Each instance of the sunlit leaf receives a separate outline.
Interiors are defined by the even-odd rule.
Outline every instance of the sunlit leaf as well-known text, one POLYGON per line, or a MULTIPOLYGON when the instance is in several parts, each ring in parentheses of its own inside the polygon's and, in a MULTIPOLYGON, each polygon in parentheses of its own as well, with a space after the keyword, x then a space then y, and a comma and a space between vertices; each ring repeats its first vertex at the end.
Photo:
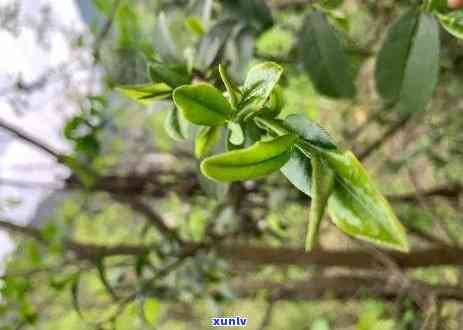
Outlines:
POLYGON ((214 126, 223 124, 230 118, 232 111, 230 104, 225 98, 220 91, 211 85, 203 83, 195 85, 182 86, 176 89, 173 94, 173 99, 178 108, 181 110, 186 119, 195 124, 209 126, 214 126))
POLYGON ((265 103, 278 82, 283 72, 283 68, 279 65, 273 62, 265 62, 253 66, 248 72, 246 78, 244 85, 244 90, 253 90, 248 96, 248 98, 256 98, 256 107, 260 107, 265 103))
POLYGON ((223 65, 219 65, 219 72, 222 80, 226 88, 231 105, 232 105, 235 109, 238 103, 238 99, 239 91, 236 85, 229 76, 227 70, 223 65))
POLYGON ((459 10, 445 15, 443 14, 438 14, 438 17, 441 24, 445 29, 447 31, 454 36, 460 39, 463 39, 463 10, 459 10))
POLYGON ((214 180, 226 182, 255 179, 265 176, 281 168, 289 159, 292 147, 296 141, 296 137, 289 135, 285 135, 266 142, 259 142, 248 148, 217 155, 206 159, 202 162, 201 167, 202 172, 208 177, 214 180))

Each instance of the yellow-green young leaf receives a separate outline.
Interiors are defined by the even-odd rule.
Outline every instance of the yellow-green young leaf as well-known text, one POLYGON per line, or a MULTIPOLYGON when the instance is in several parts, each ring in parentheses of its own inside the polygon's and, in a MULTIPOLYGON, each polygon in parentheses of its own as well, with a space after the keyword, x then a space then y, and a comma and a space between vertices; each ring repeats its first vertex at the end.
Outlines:
POLYGON ((363 167, 352 152, 348 151, 343 153, 336 151, 321 151, 321 155, 336 174, 336 180, 334 189, 328 203, 328 211, 334 223, 343 231, 348 234, 360 239, 372 242, 378 245, 401 251, 408 251, 408 242, 406 236, 405 229, 396 217, 388 202, 379 191, 372 181, 363 167))
POLYGON ((229 122, 228 125, 229 132, 229 136, 228 139, 230 143, 236 146, 240 146, 244 143, 244 139, 245 139, 243 130, 240 124, 233 122, 229 122))
POLYGON ((260 107, 264 104, 274 88, 278 82, 283 72, 283 68, 279 65, 273 62, 265 62, 253 66, 248 72, 246 78, 244 85, 244 91, 251 90, 253 91, 249 94, 247 98, 255 100, 256 107, 260 107))
POLYGON ((170 65, 163 63, 152 63, 149 67, 149 73, 151 80, 155 83, 164 83, 173 88, 174 88, 191 83, 192 78, 186 67, 182 65, 170 65))
POLYGON ((219 141, 221 137, 221 132, 222 126, 213 126, 211 127, 201 127, 198 132, 195 141, 195 154, 198 159, 200 159, 208 155, 213 149, 219 141))
POLYGON ((147 84, 132 85, 128 85, 118 86, 116 89, 123 94, 133 100, 148 106, 152 101, 157 100, 164 99, 170 96, 172 89, 167 85, 163 83, 149 83, 147 84))
POLYGON ((335 179, 334 171, 318 157, 314 155, 311 159, 312 170, 311 187, 311 193, 312 199, 310 209, 308 229, 305 248, 308 251, 312 250, 318 242, 318 234, 320 225, 325 213, 325 210, 330 196, 333 190, 335 179))
POLYGON ((160 307, 160 303, 156 299, 152 298, 148 298, 144 300, 143 307, 143 313, 145 321, 151 325, 155 325, 158 319, 160 307))
POLYGON ((188 122, 184 119, 182 115, 177 108, 173 108, 172 110, 168 112, 164 124, 165 129, 168 135, 174 140, 179 141, 186 139, 188 136, 188 122))
POLYGON ((267 175, 281 168, 289 159, 292 148, 297 139, 294 135, 285 135, 266 142, 258 142, 248 148, 229 152, 210 157, 204 160, 201 164, 202 173, 206 176, 216 181, 227 182, 256 179, 267 175))
POLYGON ((191 16, 186 19, 185 24, 192 32, 198 35, 202 35, 205 34, 205 29, 201 21, 198 17, 194 16, 191 16))
POLYGON ((196 85, 192 85, 182 86, 175 89, 173 95, 173 99, 178 108, 181 110, 185 118, 194 124, 208 126, 214 126, 223 124, 230 118, 232 111, 231 105, 218 89, 208 84, 198 84, 196 85))
POLYGON ((230 101, 231 104, 235 109, 238 103, 238 99, 239 91, 232 79, 229 76, 228 72, 225 67, 221 64, 219 66, 219 72, 222 80, 226 88, 230 101))
POLYGON ((446 15, 442 14, 438 14, 438 17, 441 24, 445 29, 448 32, 454 36, 460 39, 463 39, 463 10, 459 10, 448 14, 446 15))

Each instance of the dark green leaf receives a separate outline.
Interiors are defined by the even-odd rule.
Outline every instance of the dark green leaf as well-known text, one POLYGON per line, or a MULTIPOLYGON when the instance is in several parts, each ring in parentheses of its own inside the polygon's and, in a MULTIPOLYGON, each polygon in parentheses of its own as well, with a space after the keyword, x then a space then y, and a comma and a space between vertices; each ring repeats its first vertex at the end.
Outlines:
POLYGON ((191 83, 191 76, 185 67, 181 65, 167 65, 164 63, 154 63, 149 66, 149 72, 151 80, 155 83, 165 83, 172 88, 175 88, 187 84, 191 83))
POLYGON ((174 101, 177 106, 182 112, 186 119, 195 124, 209 126, 214 126, 223 124, 230 118, 232 111, 230 104, 225 98, 220 91, 211 85, 207 84, 199 84, 193 85, 179 87, 174 91, 173 96, 174 101))
POLYGON ((157 100, 164 99, 170 96, 172 89, 167 85, 163 83, 149 83, 147 84, 118 86, 116 89, 120 92, 133 100, 137 101, 145 105, 148 105, 152 103, 152 101, 157 100))
POLYGON ((388 107, 395 111, 406 112, 424 111, 427 104, 433 93, 437 83, 439 68, 439 29, 435 18, 427 13, 420 13, 415 9, 411 9, 398 20, 391 28, 378 57, 376 68, 376 80, 378 91, 388 107))
POLYGON ((171 111, 169 111, 166 117, 165 121, 164 126, 168 135, 174 140, 179 141, 186 139, 188 136, 188 130, 189 126, 187 121, 183 117, 183 116, 175 106, 171 111))
POLYGON ((270 27, 273 23, 273 19, 269 8, 264 0, 223 0, 227 13, 236 17, 242 20, 246 20, 248 24, 251 24, 257 31, 261 31, 270 27))
POLYGON ((300 37, 302 62, 312 81, 319 92, 330 97, 339 98, 352 98, 355 94, 354 77, 352 76, 349 59, 338 36, 336 31, 330 25, 325 16, 321 12, 313 11, 306 16, 300 37))
POLYGON ((290 182, 298 189, 307 195, 311 197, 311 184, 312 168, 310 159, 306 156, 299 150, 295 147, 292 151, 291 156, 289 160, 281 169, 281 171, 290 182))
POLYGON ((317 156, 313 156, 311 159, 311 163, 313 172, 312 171, 311 185, 312 183, 311 192, 312 200, 311 202, 308 228, 305 245, 306 251, 312 250, 318 242, 318 234, 320 225, 325 213, 325 210, 330 196, 333 190, 335 179, 334 171, 317 156))
POLYGON ((222 126, 213 126, 211 127, 201 127, 198 132, 195 141, 195 154, 198 159, 201 159, 210 154, 213 149, 220 140, 221 136, 222 126))
POLYGON ((255 179, 265 176, 281 168, 289 159, 292 147, 296 141, 296 137, 289 135, 285 135, 266 142, 259 142, 248 148, 217 155, 206 159, 202 162, 201 167, 202 172, 208 177, 214 180, 225 182, 237 181, 255 179))
POLYGON ((229 36, 237 23, 236 19, 231 19, 227 18, 216 23, 208 33, 207 35, 202 38, 199 47, 197 59, 198 59, 198 68, 205 69, 215 62, 223 50, 229 36))

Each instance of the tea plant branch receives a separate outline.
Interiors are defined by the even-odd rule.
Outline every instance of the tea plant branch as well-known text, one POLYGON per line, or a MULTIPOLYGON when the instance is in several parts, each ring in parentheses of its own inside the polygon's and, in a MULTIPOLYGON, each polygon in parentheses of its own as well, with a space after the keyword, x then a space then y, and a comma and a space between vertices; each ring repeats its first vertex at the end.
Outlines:
POLYGON ((388 129, 379 137, 363 150, 358 153, 358 159, 363 160, 367 159, 374 151, 378 149, 394 136, 402 129, 404 128, 406 124, 410 121, 412 115, 409 114, 405 115, 388 129))
MULTIPOLYGON (((365 296, 381 298, 381 299, 394 301, 402 293, 397 289, 401 284, 397 278, 386 273, 387 274, 352 275, 313 276, 304 281, 291 281, 286 283, 273 281, 247 281, 235 284, 233 287, 238 293, 241 298, 252 297, 261 290, 266 290, 276 301, 300 301, 309 300, 332 299, 334 295, 337 299, 346 300, 364 299, 365 296), (360 295, 359 288, 362 288, 360 295), (328 291, 333 294, 327 294, 328 291)), ((415 302, 424 301, 430 296, 435 296, 443 300, 463 301, 463 292, 460 287, 448 285, 431 285, 423 281, 417 280, 410 280, 408 284, 403 289, 406 295, 412 298, 415 302)))
POLYGON ((28 143, 40 150, 51 156, 55 159, 60 162, 62 161, 64 155, 50 146, 46 143, 30 135, 21 129, 10 124, 1 119, 0 120, 0 128, 3 129, 15 137, 28 143))

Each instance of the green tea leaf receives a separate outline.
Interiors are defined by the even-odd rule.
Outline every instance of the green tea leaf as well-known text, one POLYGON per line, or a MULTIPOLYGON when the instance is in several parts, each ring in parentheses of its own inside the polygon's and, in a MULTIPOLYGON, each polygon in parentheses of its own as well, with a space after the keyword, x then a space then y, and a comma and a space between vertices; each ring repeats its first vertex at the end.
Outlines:
POLYGON ((236 146, 241 146, 244 142, 245 139, 243 130, 240 124, 233 122, 229 122, 228 124, 228 128, 230 133, 228 138, 229 142, 236 146))
POLYGON ((244 90, 246 91, 253 90, 249 94, 247 98, 255 98, 256 107, 259 108, 265 103, 278 82, 283 72, 283 68, 279 65, 273 62, 265 62, 253 66, 248 72, 244 85, 244 90))
POLYGON ((164 124, 165 129, 168 135, 174 140, 179 141, 186 139, 188 136, 188 122, 184 119, 182 114, 178 110, 175 106, 171 111, 169 111, 166 117, 164 124))
POLYGON ((228 72, 224 66, 220 64, 219 67, 219 72, 228 94, 232 107, 236 109, 238 103, 238 99, 239 91, 235 84, 229 76, 228 72))
POLYGON ((289 161, 280 169, 284 176, 288 179, 290 183, 302 192, 311 197, 311 194, 312 168, 310 158, 304 155, 301 151, 296 148, 293 148, 289 161))
POLYGON ((329 23, 324 14, 317 11, 312 11, 306 16, 300 36, 301 50, 301 59, 305 70, 309 75, 317 90, 321 93, 334 98, 352 98, 355 94, 354 79, 347 54, 333 27, 329 23))
POLYGON ((172 89, 167 85, 163 83, 149 83, 147 84, 119 86, 115 89, 133 100, 148 106, 152 101, 164 99, 170 96, 172 89))
POLYGON ((387 105, 392 111, 407 112, 425 111, 426 105, 433 94, 438 80, 439 64, 439 29, 435 18, 427 13, 419 13, 417 9, 413 8, 403 15, 391 28, 378 57, 375 75, 378 91, 387 105))
POLYGON ((195 124, 209 126, 214 126, 223 124, 230 118, 232 111, 230 104, 225 98, 220 91, 211 85, 202 83, 202 84, 183 86, 179 87, 174 90, 173 97, 174 102, 181 111, 186 119, 195 124))
POLYGON ((267 103, 262 113, 263 116, 267 116, 271 118, 274 118, 278 116, 281 112, 285 104, 285 102, 282 88, 281 87, 277 85, 273 90, 267 103))
POLYGON ((208 177, 217 181, 228 182, 255 179, 265 176, 279 169, 289 160, 291 149, 296 141, 296 137, 289 135, 285 135, 266 142, 258 142, 248 148, 217 155, 206 159, 201 164, 201 171, 208 177))
POLYGON ((438 14, 438 17, 441 24, 447 32, 460 39, 463 39, 463 10, 459 10, 459 11, 452 12, 446 15, 440 14, 438 14))
POLYGON ((164 63, 154 63, 149 66, 149 72, 151 80, 155 83, 164 83, 173 88, 174 88, 191 83, 191 76, 186 67, 179 65, 168 65, 164 63))
POLYGON ((360 239, 372 242, 379 245, 402 251, 408 251, 408 244, 404 228, 398 220, 389 204, 376 187, 361 164, 357 159, 350 151, 341 153, 337 151, 323 151, 319 154, 328 164, 336 174, 336 181, 334 189, 328 203, 328 210, 334 223, 343 231, 348 234, 360 239))
POLYGON ((222 127, 220 126, 214 126, 210 127, 201 127, 196 137, 195 142, 195 154, 198 159, 200 159, 208 155, 213 149, 219 141, 221 137, 221 133, 222 127))
POLYGON ((292 114, 287 116, 284 122, 291 130, 305 140, 313 145, 320 147, 324 149, 336 149, 337 147, 330 136, 327 131, 314 122, 310 120, 305 116, 301 114, 292 114))
POLYGON ((306 251, 310 251, 314 248, 318 241, 318 234, 320 225, 325 213, 325 210, 330 196, 333 190, 335 179, 334 171, 328 166, 317 156, 313 156, 311 159, 312 171, 313 169, 311 183, 312 183, 311 192, 312 200, 310 208, 309 221, 305 247, 306 251))
POLYGON ((158 320, 160 308, 161 307, 159 301, 154 298, 146 298, 143 303, 143 313, 145 321, 151 325, 156 325, 157 320, 158 320))

